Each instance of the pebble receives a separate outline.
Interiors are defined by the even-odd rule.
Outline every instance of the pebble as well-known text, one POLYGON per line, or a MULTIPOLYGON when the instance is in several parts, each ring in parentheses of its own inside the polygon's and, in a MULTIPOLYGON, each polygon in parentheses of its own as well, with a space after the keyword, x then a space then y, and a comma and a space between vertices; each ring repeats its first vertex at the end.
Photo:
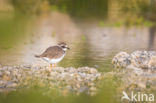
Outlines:
POLYGON ((151 69, 155 69, 156 71, 156 56, 152 56, 148 64, 148 67, 151 69))
POLYGON ((8 82, 6 86, 8 88, 13 88, 17 87, 17 83, 12 82, 8 82))
POLYGON ((98 90, 94 87, 91 87, 90 90, 91 91, 95 91, 98 90))
POLYGON ((97 73, 97 70, 95 69, 90 69, 89 72, 90 73, 92 74, 97 73))
MULTIPOLYGON (((3 87, 5 91, 5 89, 12 90, 11 88, 26 87, 31 87, 37 85, 40 87, 44 87, 45 86, 51 88, 55 88, 57 87, 64 88, 70 91, 73 91, 79 94, 81 92, 89 92, 96 88, 96 84, 95 83, 100 79, 97 79, 101 76, 99 72, 94 68, 85 67, 75 68, 71 67, 67 68, 59 67, 52 68, 43 66, 44 67, 38 66, 24 65, 20 65, 18 66, 2 66, 2 69, 0 69, 0 88, 3 87), (87 84, 90 83, 90 85, 87 84), (93 87, 94 85, 94 89, 93 87)), ((3 90, 2 88, 1 88, 1 93, 3 90)))
POLYGON ((3 75, 2 77, 2 81, 3 80, 9 81, 10 79, 10 77, 6 75, 3 75))

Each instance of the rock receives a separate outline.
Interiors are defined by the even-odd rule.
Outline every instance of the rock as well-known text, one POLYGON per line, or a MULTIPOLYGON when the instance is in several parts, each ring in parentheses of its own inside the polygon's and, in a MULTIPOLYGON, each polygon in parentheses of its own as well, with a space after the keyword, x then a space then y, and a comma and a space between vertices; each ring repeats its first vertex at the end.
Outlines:
POLYGON ((156 71, 156 56, 152 56, 149 62, 148 63, 148 67, 151 69, 155 69, 156 71))
POLYGON ((0 64, 0 70, 2 68, 2 64, 0 64))
POLYGON ((5 75, 3 75, 2 77, 2 81, 3 80, 9 81, 11 78, 9 76, 5 75))
POLYGON ((31 69, 32 66, 30 65, 25 65, 22 67, 26 68, 31 69))
POLYGON ((2 71, 0 71, 0 77, 4 76, 3 75, 2 71))
POLYGON ((146 84, 142 82, 138 82, 137 85, 141 88, 146 88, 146 84))
MULTIPOLYGON (((113 65, 116 67, 120 68, 124 68, 125 69, 120 69, 116 70, 115 74, 110 74, 109 78, 113 78, 114 75, 117 75, 117 78, 120 78, 122 84, 119 88, 123 90, 121 91, 127 91, 132 92, 130 91, 142 92, 151 91, 156 89, 156 52, 154 51, 134 51, 133 53, 129 54, 125 52, 121 52, 115 55, 113 59, 112 60, 113 65)), ((106 73, 103 75, 106 79, 106 77, 108 73, 106 73)))
POLYGON ((113 60, 112 58, 112 63, 113 63, 115 67, 122 67, 122 68, 127 66, 130 65, 131 61, 130 60, 130 55, 128 53, 124 52, 121 52, 114 56, 113 60))
POLYGON ((116 67, 123 68, 123 67, 126 68, 131 66, 132 67, 142 69, 155 69, 156 67, 156 52, 154 51, 136 51, 134 52, 130 54, 129 54, 125 52, 121 52, 114 56, 114 58, 112 60, 113 65, 116 67))
POLYGON ((76 87, 79 89, 80 88, 80 84, 76 84, 76 87))
POLYGON ((83 81, 80 76, 79 78, 78 76, 77 80, 80 82, 83 81))
POLYGON ((3 80, 1 80, 0 83, 0 87, 5 87, 7 83, 7 81, 3 80))
POLYGON ((81 93, 88 90, 88 87, 84 86, 79 89, 80 93, 81 93))
POLYGON ((94 83, 90 83, 89 81, 88 86, 90 86, 91 87, 95 85, 94 83))
POLYGON ((95 91, 98 90, 94 87, 91 87, 90 90, 91 91, 95 91))
POLYGON ((17 83, 12 82, 8 82, 6 86, 8 88, 13 88, 17 87, 17 83))
POLYGON ((10 71, 5 71, 5 73, 4 71, 5 75, 10 75, 10 71))
POLYGON ((86 90, 90 90, 91 87, 91 90, 95 89, 96 87, 95 83, 96 83, 97 78, 100 78, 101 75, 100 74, 95 68, 84 67, 76 68, 78 69, 71 67, 67 68, 57 67, 50 69, 52 68, 47 67, 43 66, 45 67, 26 65, 20 65, 18 66, 5 66, 0 69, 0 87, 3 87, 4 89, 13 90, 9 88, 13 88, 17 89, 19 87, 32 87, 38 85, 39 87, 58 88, 58 87, 63 88, 59 90, 66 90, 73 91, 79 94, 81 92, 85 92, 86 90), (85 90, 81 89, 84 88, 85 88, 85 90), (90 85, 87 84, 90 83, 90 85), (94 88, 92 87, 94 86, 94 88), (64 89, 65 88, 67 89, 64 89))
POLYGON ((89 71, 89 73, 93 74, 98 72, 97 71, 96 69, 92 69, 92 67, 89 71))

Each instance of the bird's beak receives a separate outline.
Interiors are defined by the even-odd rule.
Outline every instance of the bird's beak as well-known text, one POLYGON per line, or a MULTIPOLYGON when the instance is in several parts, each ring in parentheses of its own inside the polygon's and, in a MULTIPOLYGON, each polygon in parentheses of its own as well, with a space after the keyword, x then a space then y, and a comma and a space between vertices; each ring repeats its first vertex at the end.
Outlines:
POLYGON ((70 50, 70 48, 68 47, 66 48, 70 50))

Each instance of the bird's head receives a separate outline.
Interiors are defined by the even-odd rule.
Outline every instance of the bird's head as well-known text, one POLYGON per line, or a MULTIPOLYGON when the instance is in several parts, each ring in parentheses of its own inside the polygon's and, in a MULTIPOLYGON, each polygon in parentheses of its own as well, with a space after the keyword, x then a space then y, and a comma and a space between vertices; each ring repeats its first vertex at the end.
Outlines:
POLYGON ((65 42, 61 42, 57 44, 59 45, 57 46, 59 46, 65 51, 68 49, 70 49, 66 43, 65 42))

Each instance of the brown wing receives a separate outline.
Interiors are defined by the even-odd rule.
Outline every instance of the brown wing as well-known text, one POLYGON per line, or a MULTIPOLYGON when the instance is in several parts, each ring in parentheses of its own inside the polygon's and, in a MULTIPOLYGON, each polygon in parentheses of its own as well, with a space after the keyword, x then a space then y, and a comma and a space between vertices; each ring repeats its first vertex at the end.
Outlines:
POLYGON ((48 48, 44 51, 46 52, 44 52, 39 56, 42 57, 47 57, 53 59, 61 57, 64 53, 64 51, 62 50, 63 49, 58 46, 53 46, 48 48))

